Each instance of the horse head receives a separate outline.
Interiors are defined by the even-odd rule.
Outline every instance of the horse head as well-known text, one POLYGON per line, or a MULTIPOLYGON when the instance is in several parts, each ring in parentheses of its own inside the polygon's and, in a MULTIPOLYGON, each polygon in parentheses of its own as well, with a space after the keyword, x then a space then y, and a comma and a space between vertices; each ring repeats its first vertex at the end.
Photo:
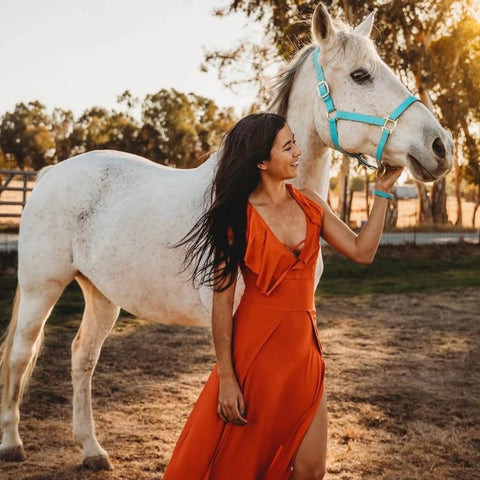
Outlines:
MULTIPOLYGON (((444 175, 452 168, 453 142, 448 132, 444 130, 431 112, 411 94, 379 56, 370 37, 374 20, 373 12, 354 29, 345 25, 334 23, 323 5, 319 4, 314 11, 311 28, 314 43, 299 54, 290 69, 290 73, 302 66, 295 81, 291 80, 292 97, 288 103, 288 118, 293 120, 294 125, 303 128, 307 121, 301 119, 312 113, 317 145, 331 147, 358 158, 364 154, 376 158, 379 165, 407 167, 415 179, 424 182, 430 182, 444 175), (299 85, 305 99, 300 99, 299 85)), ((283 87, 288 84, 288 72, 283 81, 283 87)))

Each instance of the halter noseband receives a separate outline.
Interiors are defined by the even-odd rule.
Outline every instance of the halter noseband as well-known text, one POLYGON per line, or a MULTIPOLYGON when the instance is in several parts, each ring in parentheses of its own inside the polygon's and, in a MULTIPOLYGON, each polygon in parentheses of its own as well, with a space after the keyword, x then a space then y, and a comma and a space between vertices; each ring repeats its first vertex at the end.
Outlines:
POLYGON ((325 104, 327 111, 327 116, 329 123, 330 132, 333 144, 336 150, 355 158, 361 163, 367 167, 374 169, 382 167, 382 154, 389 136, 395 128, 399 117, 410 105, 420 100, 414 96, 408 96, 388 117, 378 117, 354 112, 340 111, 335 108, 333 100, 330 94, 329 87, 318 59, 319 55, 319 47, 316 47, 313 56, 314 66, 317 79, 317 88, 318 94, 325 104), (376 151, 376 159, 378 166, 370 165, 362 154, 358 153, 350 153, 343 150, 340 145, 337 124, 337 120, 346 120, 359 122, 374 125, 381 127, 382 135, 376 151))

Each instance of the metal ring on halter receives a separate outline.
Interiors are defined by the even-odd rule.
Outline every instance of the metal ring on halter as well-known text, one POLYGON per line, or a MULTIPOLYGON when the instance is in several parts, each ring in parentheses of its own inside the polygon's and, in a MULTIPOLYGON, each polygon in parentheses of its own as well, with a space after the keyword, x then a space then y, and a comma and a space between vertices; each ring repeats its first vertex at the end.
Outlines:
POLYGON ((386 173, 387 169, 384 164, 380 162, 379 166, 376 169, 376 174, 377 178, 380 178, 386 173))
POLYGON ((396 127, 397 125, 397 120, 395 120, 389 117, 385 117, 385 121, 381 129, 383 131, 387 130, 390 133, 392 133, 396 127))
POLYGON ((335 109, 330 111, 327 110, 326 112, 326 116, 328 120, 337 120, 337 110, 335 109), (332 113, 332 117, 331 115, 332 113))

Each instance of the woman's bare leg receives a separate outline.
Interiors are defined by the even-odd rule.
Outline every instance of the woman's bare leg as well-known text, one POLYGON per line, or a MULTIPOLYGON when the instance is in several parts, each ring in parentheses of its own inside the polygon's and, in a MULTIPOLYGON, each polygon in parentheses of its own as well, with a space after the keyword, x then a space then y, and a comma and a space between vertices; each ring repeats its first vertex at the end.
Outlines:
POLYGON ((324 391, 317 411, 307 432, 303 439, 296 456, 294 466, 290 480, 322 480, 325 474, 326 468, 327 434, 327 419, 326 396, 324 391))

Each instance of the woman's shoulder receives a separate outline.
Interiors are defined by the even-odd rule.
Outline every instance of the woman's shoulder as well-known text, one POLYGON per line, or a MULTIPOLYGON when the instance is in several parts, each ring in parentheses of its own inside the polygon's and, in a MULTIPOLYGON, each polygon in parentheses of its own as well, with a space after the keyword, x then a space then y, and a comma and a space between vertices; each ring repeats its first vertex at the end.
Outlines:
POLYGON ((327 204, 320 196, 317 192, 307 188, 297 189, 290 185, 289 189, 297 200, 303 205, 304 210, 313 222, 321 225, 324 214, 324 211, 327 204))
POLYGON ((294 192, 307 199, 309 203, 313 203, 322 209, 327 205, 324 199, 315 191, 311 189, 307 188, 302 188, 298 189, 290 185, 290 190, 294 192))
POLYGON ((326 203, 324 199, 315 191, 308 188, 303 188, 298 190, 300 193, 316 204, 322 208, 324 207, 326 203))

